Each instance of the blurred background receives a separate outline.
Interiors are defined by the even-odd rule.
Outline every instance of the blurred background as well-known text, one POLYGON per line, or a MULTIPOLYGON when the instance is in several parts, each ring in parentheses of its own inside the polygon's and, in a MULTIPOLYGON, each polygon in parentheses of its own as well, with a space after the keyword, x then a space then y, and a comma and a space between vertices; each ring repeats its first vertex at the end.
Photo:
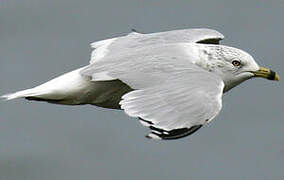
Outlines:
MULTIPOLYGON (((224 97, 223 110, 215 120, 191 136, 175 141, 152 141, 143 137, 149 130, 138 123, 137 119, 128 117, 123 111, 109 110, 87 105, 83 106, 62 106, 45 103, 16 100, 8 102, 0 101, 0 180, 88 180, 133 179, 137 180, 154 179, 160 180, 185 179, 251 180, 284 179, 284 137, 283 130, 284 124, 283 97, 284 87, 281 83, 257 78, 246 82, 234 89, 224 97)), ((132 27, 144 33, 199 27, 216 29, 225 35, 225 39, 220 43, 243 49, 251 54, 259 64, 269 67, 279 73, 281 77, 284 68, 283 54, 284 26, 283 22, 284 12, 284 0, 278 0, 206 0, 106 0, 102 1, 98 0, 0 0, 0 95, 36 86, 61 74, 88 64, 91 51, 89 44, 95 41, 128 34, 132 27)))

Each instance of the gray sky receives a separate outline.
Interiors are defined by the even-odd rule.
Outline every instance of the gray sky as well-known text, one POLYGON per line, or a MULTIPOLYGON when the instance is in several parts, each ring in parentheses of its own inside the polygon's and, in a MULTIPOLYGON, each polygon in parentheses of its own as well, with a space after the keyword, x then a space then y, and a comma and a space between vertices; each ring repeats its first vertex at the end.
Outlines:
MULTIPOLYGON (((137 120, 129 117, 121 111, 110 110, 89 106, 63 106, 20 100, 8 102, 0 101, 0 180, 88 180, 133 179, 137 180, 154 179, 160 180, 187 179, 251 180, 284 179, 284 137, 283 130, 284 124, 283 97, 284 87, 279 83, 262 79, 254 79, 246 82, 234 89, 224 97, 223 109, 219 116, 208 125, 189 137, 175 141, 151 141, 143 137, 149 130, 140 125, 137 120)), ((283 22, 284 12, 284 0, 206 0, 122 0, 118 1, 112 0, 48 0, 0 0, 0 94, 11 92, 35 86, 61 74, 88 64, 91 50, 89 42, 126 34, 133 28, 144 33, 196 27, 204 27, 216 29, 227 37, 222 43, 243 49, 253 55, 259 64, 269 67, 281 75, 284 68, 283 54, 284 26, 283 22)))

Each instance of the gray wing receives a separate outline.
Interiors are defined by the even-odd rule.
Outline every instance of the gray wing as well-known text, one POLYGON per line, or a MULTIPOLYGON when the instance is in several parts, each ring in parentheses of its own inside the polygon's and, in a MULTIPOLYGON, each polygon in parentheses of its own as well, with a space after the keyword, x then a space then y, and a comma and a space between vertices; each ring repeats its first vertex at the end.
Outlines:
POLYGON ((120 103, 122 109, 130 116, 140 118, 142 124, 147 126, 153 131, 146 137, 161 139, 174 139, 183 137, 192 133, 199 129, 202 125, 213 119, 221 110, 222 104, 221 100, 224 84, 220 77, 204 70, 192 63, 189 59, 190 57, 183 50, 183 46, 173 44, 171 45, 145 47, 127 54, 105 61, 98 61, 82 70, 81 74, 92 77, 93 81, 100 81, 118 79, 130 86, 134 90, 124 95, 120 103))
POLYGON ((162 32, 146 34, 136 33, 138 32, 133 32, 125 36, 109 39, 92 43, 91 45, 94 49, 92 53, 90 62, 91 64, 95 61, 103 60, 103 59, 121 52, 122 51, 126 51, 150 45, 160 44, 177 43, 202 43, 219 44, 219 41, 223 39, 224 37, 222 34, 215 30, 209 29, 186 29, 182 30, 177 30, 162 32))

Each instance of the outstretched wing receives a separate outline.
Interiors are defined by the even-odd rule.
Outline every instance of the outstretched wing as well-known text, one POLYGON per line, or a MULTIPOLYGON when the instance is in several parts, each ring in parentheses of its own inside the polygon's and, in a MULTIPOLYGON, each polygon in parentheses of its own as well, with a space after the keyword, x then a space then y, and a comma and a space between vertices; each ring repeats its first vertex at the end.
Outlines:
POLYGON ((204 124, 213 119, 219 112, 222 106, 221 99, 223 88, 223 82, 203 72, 184 72, 169 78, 166 82, 153 87, 133 91, 123 96, 120 103, 122 108, 129 116, 142 118, 141 119, 142 124, 148 126, 152 131, 147 137, 153 138, 172 139, 180 138, 191 134, 200 128, 204 124))
POLYGON ((219 41, 223 39, 224 37, 222 34, 215 30, 209 29, 185 29, 183 30, 177 30, 162 32, 146 34, 142 34, 134 31, 125 36, 104 40, 92 43, 91 45, 94 49, 91 56, 90 64, 94 63, 93 62, 102 60, 108 57, 108 56, 112 56, 123 51, 127 51, 145 46, 158 44, 181 43, 200 43, 215 44, 219 44, 219 41))
POLYGON ((220 77, 212 73, 206 71, 194 64, 188 52, 192 50, 191 45, 186 46, 186 54, 184 50, 185 46, 180 44, 173 44, 169 45, 164 45, 144 47, 136 51, 132 51, 123 55, 113 57, 105 61, 97 61, 81 71, 82 75, 91 76, 93 81, 101 81, 118 79, 130 86, 134 90, 124 95, 120 103, 122 109, 130 116, 140 118, 143 125, 148 126, 152 132, 146 137, 161 139, 174 139, 183 137, 192 133, 199 129, 202 125, 211 120, 218 114, 222 106, 221 100, 224 84, 220 77))

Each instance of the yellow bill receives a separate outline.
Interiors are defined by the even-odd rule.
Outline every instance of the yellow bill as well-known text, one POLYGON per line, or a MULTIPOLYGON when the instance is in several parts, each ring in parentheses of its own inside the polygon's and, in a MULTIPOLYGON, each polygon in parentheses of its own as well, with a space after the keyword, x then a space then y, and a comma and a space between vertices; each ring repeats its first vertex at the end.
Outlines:
POLYGON ((279 75, 275 72, 269 69, 264 67, 259 67, 261 68, 257 71, 251 72, 256 76, 254 77, 259 77, 266 78, 266 79, 279 81, 280 79, 279 75))

